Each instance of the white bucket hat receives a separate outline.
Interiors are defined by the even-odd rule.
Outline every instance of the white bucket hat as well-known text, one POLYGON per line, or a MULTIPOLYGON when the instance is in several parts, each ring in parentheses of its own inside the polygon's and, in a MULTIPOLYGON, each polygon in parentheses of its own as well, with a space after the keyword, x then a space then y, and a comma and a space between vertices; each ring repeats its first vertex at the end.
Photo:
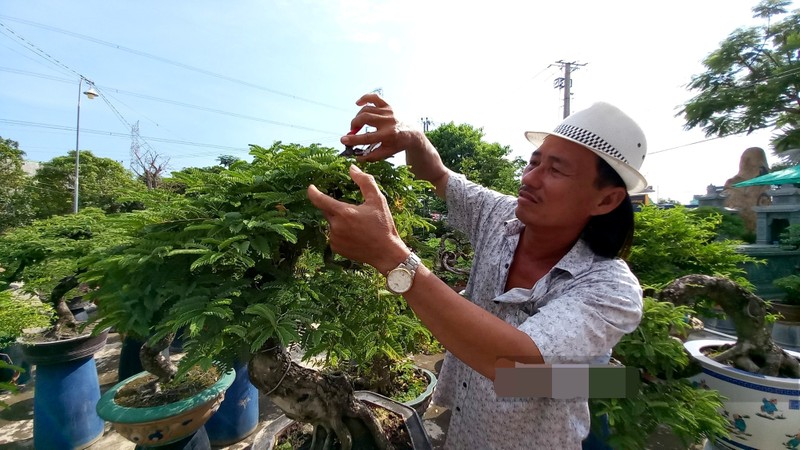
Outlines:
POLYGON ((552 135, 577 143, 594 152, 609 164, 620 176, 625 183, 629 193, 641 192, 648 184, 639 171, 646 154, 646 140, 642 129, 627 115, 615 106, 600 101, 586 109, 577 112, 569 116, 551 132, 525 132, 526 138, 538 148, 546 137, 552 135))

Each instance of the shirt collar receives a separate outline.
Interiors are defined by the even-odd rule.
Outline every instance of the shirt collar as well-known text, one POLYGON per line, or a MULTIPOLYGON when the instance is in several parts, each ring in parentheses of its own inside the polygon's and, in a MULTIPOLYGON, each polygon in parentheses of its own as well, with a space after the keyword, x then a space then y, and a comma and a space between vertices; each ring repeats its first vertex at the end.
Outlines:
MULTIPOLYGON (((574 277, 588 270, 591 266, 596 256, 583 239, 579 239, 565 256, 553 267, 570 273, 574 277)), ((503 222, 505 236, 519 235, 525 227, 525 226, 517 217, 503 222)))

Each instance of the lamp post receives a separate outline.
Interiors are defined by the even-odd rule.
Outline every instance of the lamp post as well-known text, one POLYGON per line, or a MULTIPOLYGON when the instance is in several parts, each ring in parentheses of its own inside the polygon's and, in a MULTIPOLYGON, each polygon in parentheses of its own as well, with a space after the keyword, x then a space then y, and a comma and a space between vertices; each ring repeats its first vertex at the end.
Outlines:
POLYGON ((79 181, 80 171, 79 167, 80 159, 79 143, 80 123, 80 114, 81 94, 86 95, 89 99, 93 99, 99 95, 95 90, 94 85, 91 81, 81 76, 79 83, 77 111, 76 136, 75 174, 74 185, 73 213, 78 214, 79 194, 79 181), (82 82, 85 80, 89 86, 88 91, 82 91, 82 82))

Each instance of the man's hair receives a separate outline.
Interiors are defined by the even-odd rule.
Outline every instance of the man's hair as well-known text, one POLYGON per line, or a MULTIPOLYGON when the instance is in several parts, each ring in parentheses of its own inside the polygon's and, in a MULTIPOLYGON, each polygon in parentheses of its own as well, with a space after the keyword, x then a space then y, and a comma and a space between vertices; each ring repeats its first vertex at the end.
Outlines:
MULTIPOLYGON (((612 211, 604 215, 592 216, 582 232, 582 238, 594 253, 600 256, 610 258, 619 257, 624 259, 629 256, 633 239, 634 227, 634 217, 633 207, 630 197, 626 192, 625 199, 612 211)), ((609 186, 626 188, 625 183, 619 175, 608 163, 598 156, 597 169, 598 175, 594 185, 600 188, 609 186)))

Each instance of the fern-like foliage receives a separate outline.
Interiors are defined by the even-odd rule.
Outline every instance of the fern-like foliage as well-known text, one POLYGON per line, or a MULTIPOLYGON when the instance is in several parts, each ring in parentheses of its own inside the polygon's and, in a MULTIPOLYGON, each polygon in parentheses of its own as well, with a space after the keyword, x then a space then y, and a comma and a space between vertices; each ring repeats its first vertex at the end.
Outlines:
POLYGON ((631 333, 624 336, 614 348, 614 356, 630 367, 636 367, 649 376, 642 384, 637 394, 627 398, 590 400, 591 411, 597 417, 607 414, 611 431, 610 446, 624 450, 645 448, 649 437, 659 425, 666 426, 688 446, 703 439, 727 435, 726 421, 717 411, 722 405, 722 398, 717 391, 708 391, 694 388, 683 373, 691 363, 681 341, 670 336, 670 329, 679 334, 687 333, 690 326, 684 319, 695 312, 689 308, 655 300, 647 296, 644 300, 643 318, 638 328, 631 333))
MULTIPOLYGON (((363 268, 352 267, 330 254, 323 215, 307 200, 306 189, 312 183, 324 192, 346 202, 362 202, 357 185, 349 177, 350 160, 339 157, 333 149, 314 146, 276 144, 269 148, 252 146, 253 162, 239 161, 222 170, 187 170, 175 175, 174 185, 182 186, 179 193, 163 194, 160 202, 149 202, 147 209, 126 214, 115 222, 132 237, 128 244, 94 254, 82 261, 88 269, 81 280, 97 287, 91 294, 98 305, 101 320, 98 329, 113 325, 120 332, 155 340, 185 328, 186 364, 244 358, 271 340, 286 344, 304 340, 320 352, 322 339, 309 325, 335 322, 340 314, 358 314, 358 308, 379 309, 383 320, 394 324, 391 333, 398 334, 409 327, 410 313, 399 314, 399 319, 387 315, 377 291, 371 298, 360 297, 358 306, 339 298, 359 285, 374 286, 372 275, 362 274, 363 268)), ((414 229, 430 226, 424 219, 412 213, 419 205, 419 195, 429 184, 415 180, 407 169, 381 162, 368 164, 361 168, 373 175, 388 199, 401 235, 408 238, 414 229)), ((388 353, 401 353, 403 348, 392 341, 379 350, 388 353)), ((324 351, 336 347, 337 343, 326 341, 324 351)), ((355 333, 360 333, 357 322, 351 322, 355 333)), ((354 340, 345 345, 361 346, 354 340)))

